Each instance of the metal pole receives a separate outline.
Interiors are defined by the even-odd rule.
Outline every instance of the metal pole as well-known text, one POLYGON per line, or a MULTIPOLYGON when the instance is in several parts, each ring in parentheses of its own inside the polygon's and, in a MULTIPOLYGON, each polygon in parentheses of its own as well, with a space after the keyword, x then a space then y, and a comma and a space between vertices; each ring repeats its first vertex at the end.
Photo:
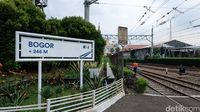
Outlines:
POLYGON ((151 37, 151 56, 153 56, 153 25, 152 27, 151 34, 152 32, 151 37))
POLYGON ((90 0, 85 0, 84 5, 85 6, 84 9, 85 7, 84 12, 85 10, 84 16, 85 20, 89 22, 89 3, 88 5, 89 1, 90 0))
POLYGON ((95 106, 95 90, 93 90, 92 92, 93 98, 92 96, 93 100, 92 103, 93 105, 93 109, 95 106))
POLYGON ((124 87, 123 78, 121 78, 121 83, 122 89, 121 87, 122 90, 120 91, 124 93, 124 87))
POLYGON ((32 0, 32 2, 35 6, 35 0, 32 0))
POLYGON ((46 109, 47 107, 46 112, 50 112, 50 108, 51 100, 49 99, 47 99, 47 102, 46 109))
POLYGON ((80 88, 82 91, 83 83, 83 60, 81 60, 80 63, 80 88))
POLYGON ((38 61, 38 105, 39 109, 41 106, 41 96, 42 82, 42 61, 38 61))
POLYGON ((124 66, 124 60, 123 55, 124 55, 122 51, 122 78, 124 78, 124 74, 123 70, 124 66))
POLYGON ((169 39, 171 42, 172 38, 172 22, 170 18, 170 37, 169 39))

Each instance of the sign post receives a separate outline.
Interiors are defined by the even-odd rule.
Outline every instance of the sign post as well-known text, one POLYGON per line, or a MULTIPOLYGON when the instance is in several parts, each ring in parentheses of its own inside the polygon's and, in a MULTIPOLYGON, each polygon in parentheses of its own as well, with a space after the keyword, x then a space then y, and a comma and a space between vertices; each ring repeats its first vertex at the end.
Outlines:
POLYGON ((83 60, 81 60, 80 63, 80 90, 82 90, 83 86, 83 60))
MULTIPOLYGON (((38 61, 38 104, 41 104, 42 96, 41 97, 42 85, 42 61, 38 61)), ((37 106, 41 107, 41 105, 39 105, 37 106)))
POLYGON ((94 61, 94 41, 92 40, 78 39, 73 38, 56 36, 39 34, 33 33, 22 32, 16 31, 16 36, 15 55, 15 59, 16 61, 27 62, 34 62, 32 61, 38 62, 38 106, 41 107, 41 103, 42 99, 41 95, 42 85, 42 61, 80 61, 80 89, 82 89, 83 83, 83 61, 94 61))

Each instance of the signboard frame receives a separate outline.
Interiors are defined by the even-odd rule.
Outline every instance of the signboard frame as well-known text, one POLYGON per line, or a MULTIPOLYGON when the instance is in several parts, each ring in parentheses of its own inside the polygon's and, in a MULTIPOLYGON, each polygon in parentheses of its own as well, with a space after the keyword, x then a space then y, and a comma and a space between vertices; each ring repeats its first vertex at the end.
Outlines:
MULTIPOLYGON (((83 61, 94 61, 95 55, 95 45, 94 40, 76 39, 74 38, 64 37, 49 35, 33 33, 24 32, 16 31, 15 36, 15 61, 22 62, 38 62, 38 105, 39 109, 41 107, 42 99, 41 93, 42 89, 42 61, 80 61, 80 89, 82 89, 83 85, 83 61), (42 56, 44 57, 29 57, 31 56, 25 57, 20 57, 22 54, 22 47, 25 47, 23 46, 22 45, 22 37, 25 38, 39 38, 45 40, 45 39, 58 41, 64 41, 76 43, 76 45, 80 43, 80 44, 85 43, 90 43, 91 45, 91 49, 90 47, 87 49, 91 50, 91 51, 84 53, 83 56, 81 55, 80 54, 78 58, 62 57, 47 57, 49 58, 42 56), (87 57, 89 53, 90 55, 91 53, 91 58, 89 58, 87 57)), ((75 50, 74 50, 71 52, 80 52, 75 50)), ((29 47, 30 47, 30 45, 29 45, 24 48, 29 47)))
POLYGON ((87 61, 94 61, 95 53, 95 45, 94 40, 77 39, 76 38, 64 37, 58 36, 48 35, 33 33, 24 32, 16 31, 16 36, 15 40, 16 38, 15 53, 16 51, 15 56, 16 54, 15 59, 15 60, 21 62, 19 61, 23 62, 28 61, 26 62, 39 61, 82 61, 80 60, 87 61), (76 43, 87 43, 91 44, 92 48, 92 58, 82 58, 78 57, 80 58, 74 57, 69 58, 67 57, 51 57, 53 58, 49 57, 20 57, 21 47, 21 42, 20 42, 22 37, 37 38, 37 39, 39 38, 45 40, 45 39, 50 40, 60 41, 64 41, 76 43))

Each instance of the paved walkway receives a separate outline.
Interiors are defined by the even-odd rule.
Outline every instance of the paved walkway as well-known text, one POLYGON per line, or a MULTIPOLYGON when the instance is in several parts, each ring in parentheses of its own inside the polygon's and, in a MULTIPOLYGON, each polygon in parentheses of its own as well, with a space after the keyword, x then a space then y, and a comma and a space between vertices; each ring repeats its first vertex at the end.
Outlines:
MULTIPOLYGON (((169 109, 171 109, 176 108, 177 104, 176 104, 170 100, 164 97, 154 96, 136 95, 127 95, 118 101, 105 111, 106 112, 176 112, 174 111, 169 111, 169 109)), ((200 106, 198 102, 196 102, 193 100, 186 98, 176 98, 176 102, 177 101, 183 102, 181 103, 185 105, 183 106, 192 107, 198 107, 200 106)), ((181 111, 175 111, 178 112, 183 112, 181 111)), ((199 112, 200 110, 199 111, 196 112, 199 112)))
POLYGON ((109 79, 114 79, 115 78, 111 69, 109 63, 107 63, 107 75, 109 79))

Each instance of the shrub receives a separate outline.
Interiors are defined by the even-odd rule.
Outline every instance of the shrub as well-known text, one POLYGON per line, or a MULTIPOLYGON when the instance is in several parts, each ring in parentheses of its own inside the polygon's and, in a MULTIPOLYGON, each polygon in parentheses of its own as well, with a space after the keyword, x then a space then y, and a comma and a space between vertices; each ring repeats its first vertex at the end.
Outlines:
POLYGON ((91 89, 87 83, 82 85, 84 86, 82 87, 81 92, 84 92, 92 90, 91 89))
POLYGON ((44 81, 48 84, 55 85, 59 84, 58 85, 64 84, 64 80, 65 74, 64 73, 64 69, 59 69, 57 70, 52 70, 51 73, 47 74, 47 76, 43 79, 47 79, 44 81))
POLYGON ((7 106, 14 105, 12 106, 20 105, 22 104, 24 100, 29 98, 28 94, 28 90, 29 86, 27 83, 22 84, 18 84, 18 82, 14 81, 9 81, 11 82, 7 82, 4 86, 0 88, 0 100, 4 102, 1 102, 0 105, 3 106, 7 106))
POLYGON ((136 92, 141 93, 143 93, 148 85, 148 82, 143 78, 137 78, 135 84, 135 88, 134 88, 136 92))
POLYGON ((157 59, 153 58, 147 58, 145 61, 145 62, 150 63, 164 64, 169 65, 181 65, 181 64, 185 66, 194 66, 199 67, 200 65, 200 59, 198 58, 161 58, 157 59))
POLYGON ((124 67, 123 70, 124 76, 127 77, 132 75, 133 73, 133 71, 126 67, 124 67))
POLYGON ((123 60, 127 63, 130 63, 135 61, 141 63, 152 63, 159 64, 174 65, 181 65, 181 64, 185 66, 193 66, 200 67, 200 58, 191 58, 187 57, 189 58, 185 57, 173 57, 159 58, 157 57, 149 58, 150 57, 146 58, 143 60, 133 59, 135 58, 131 59, 127 59, 123 60))
POLYGON ((42 91, 42 95, 45 99, 45 100, 53 96, 53 93, 50 86, 46 86, 44 87, 43 87, 42 91))
POLYGON ((99 76, 93 75, 93 79, 92 77, 91 79, 89 74, 84 74, 84 82, 85 80, 87 84, 91 90, 93 90, 103 86, 105 83, 105 79, 106 81, 107 77, 101 75, 99 76))
POLYGON ((129 63, 136 62, 141 63, 145 63, 145 60, 143 59, 139 59, 133 58, 129 59, 131 58, 127 59, 124 59, 124 61, 126 64, 129 63))
POLYGON ((118 66, 116 65, 112 65, 110 66, 114 75, 117 80, 121 78, 122 78, 122 73, 121 75, 122 71, 121 73, 122 69, 118 66))
POLYGON ((65 78, 68 78, 79 79, 80 75, 80 72, 78 71, 74 71, 68 70, 66 71, 65 72, 65 78))
POLYGON ((8 72, 10 70, 16 70, 20 69, 20 65, 14 61, 12 60, 8 60, 10 61, 5 62, 4 67, 3 65, 2 70, 8 72))
POLYGON ((59 86, 56 86, 56 96, 60 96, 62 93, 63 89, 61 85, 57 85, 59 86))

